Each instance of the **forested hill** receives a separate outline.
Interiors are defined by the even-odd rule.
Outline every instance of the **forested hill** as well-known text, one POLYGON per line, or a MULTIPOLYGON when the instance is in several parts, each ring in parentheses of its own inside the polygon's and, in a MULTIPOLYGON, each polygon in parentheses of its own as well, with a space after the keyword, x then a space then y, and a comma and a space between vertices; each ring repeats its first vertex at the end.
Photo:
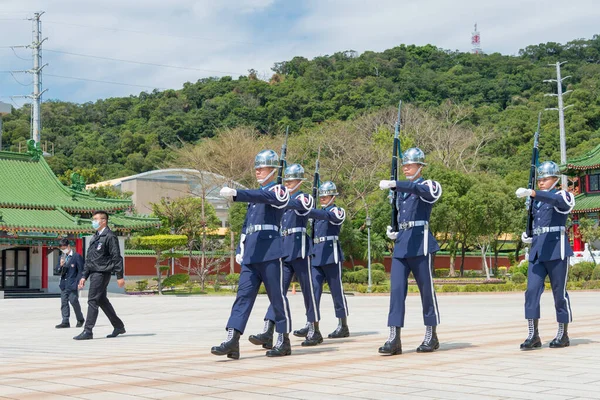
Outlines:
MULTIPOLYGON (((47 101, 42 105, 43 123, 42 139, 55 143, 56 156, 47 159, 56 173, 65 177, 72 170, 79 170, 92 181, 137 173, 161 166, 171 152, 169 146, 213 136, 220 128, 249 125, 264 133, 278 132, 288 124, 292 132, 314 128, 326 121, 352 119, 361 114, 396 105, 400 99, 442 119, 445 105, 451 103, 464 111, 457 123, 469 128, 496 132, 494 139, 483 148, 478 168, 504 176, 515 169, 514 164, 526 160, 538 111, 548 107, 556 107, 556 97, 543 97, 545 93, 556 92, 556 86, 542 81, 555 77, 555 69, 547 65, 559 61, 568 61, 563 68, 563 76, 571 76, 565 89, 574 90, 564 101, 574 105, 566 114, 569 154, 581 154, 600 142, 600 35, 588 40, 575 40, 566 44, 551 43, 529 46, 514 57, 497 54, 481 55, 449 51, 430 46, 400 46, 378 53, 368 51, 359 55, 351 50, 309 60, 301 57, 275 64, 269 82, 260 80, 252 70, 248 76, 202 79, 194 83, 186 83, 181 90, 157 91, 124 98, 112 98, 84 104, 47 101)), ((29 136, 30 109, 26 106, 5 119, 4 147, 14 149, 29 136)), ((542 158, 558 158, 558 125, 556 112, 544 113, 542 136, 542 158)))

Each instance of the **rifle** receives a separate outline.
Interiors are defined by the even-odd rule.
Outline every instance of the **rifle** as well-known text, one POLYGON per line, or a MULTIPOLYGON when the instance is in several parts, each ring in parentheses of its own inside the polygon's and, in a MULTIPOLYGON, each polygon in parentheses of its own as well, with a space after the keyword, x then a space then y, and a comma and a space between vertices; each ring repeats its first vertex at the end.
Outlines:
POLYGON ((289 124, 286 128, 286 132, 284 142, 281 149, 281 152, 279 168, 277 179, 277 184, 282 184, 283 180, 284 170, 286 166, 286 162, 287 144, 289 132, 289 124))
MULTIPOLYGON (((315 204, 318 200, 318 191, 320 184, 320 175, 319 171, 320 165, 320 155, 321 147, 319 147, 318 154, 315 165, 315 171, 313 181, 312 194, 315 204)), ((310 219, 311 231, 311 238, 314 242, 315 234, 314 223, 314 219, 310 219)))
MULTIPOLYGON (((528 185, 528 189, 535 189, 537 167, 539 155, 539 148, 538 150, 539 142, 540 129, 541 115, 541 111, 538 115, 538 120, 537 129, 534 134, 534 138, 531 162, 529 180, 528 185)), ((526 201, 526 207, 528 215, 527 222, 526 230, 526 234, 529 238, 533 236, 533 198, 529 197, 526 201)))
MULTIPOLYGON (((398 157, 402 158, 401 147, 401 143, 399 138, 401 126, 401 107, 402 101, 400 100, 398 108, 398 114, 395 126, 392 155, 391 174, 390 180, 397 181, 398 179, 398 157)), ((398 211, 397 206, 398 192, 394 190, 390 190, 389 197, 392 209, 391 214, 391 227, 393 232, 398 232, 398 211)))

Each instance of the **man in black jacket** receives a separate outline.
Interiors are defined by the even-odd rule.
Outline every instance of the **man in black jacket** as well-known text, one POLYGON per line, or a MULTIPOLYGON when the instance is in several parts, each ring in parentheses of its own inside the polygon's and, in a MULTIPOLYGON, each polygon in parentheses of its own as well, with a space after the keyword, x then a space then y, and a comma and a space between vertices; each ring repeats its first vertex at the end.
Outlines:
POLYGON ((77 327, 82 327, 84 323, 84 319, 78 299, 78 284, 82 277, 84 269, 84 262, 83 257, 72 249, 68 239, 61 239, 59 245, 62 254, 59 263, 55 266, 54 273, 60 275, 61 303, 62 323, 56 326, 57 329, 66 328, 70 327, 70 311, 69 302, 73 308, 77 319, 77 327))
POLYGON ((90 281, 88 296, 88 311, 84 331, 73 339, 78 340, 86 340, 93 339, 92 329, 95 325, 98 315, 98 308, 102 309, 114 328, 113 332, 106 337, 110 339, 126 332, 124 326, 107 297, 107 288, 111 278, 111 273, 116 273, 118 287, 124 287, 125 283, 123 276, 123 259, 121 255, 117 236, 107 227, 108 215, 106 211, 97 211, 93 213, 92 227, 97 231, 89 245, 83 275, 79 283, 79 289, 83 288, 88 277, 90 281))

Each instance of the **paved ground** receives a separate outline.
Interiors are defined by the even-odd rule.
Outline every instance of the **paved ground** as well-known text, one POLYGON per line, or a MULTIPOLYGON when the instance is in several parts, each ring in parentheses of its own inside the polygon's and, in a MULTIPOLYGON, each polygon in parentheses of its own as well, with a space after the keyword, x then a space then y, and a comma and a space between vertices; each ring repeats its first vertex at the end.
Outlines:
MULTIPOLYGON (((60 321, 59 299, 0 300, 0 399, 178 399, 201 398, 237 399, 272 398, 308 399, 378 399, 429 398, 452 399, 490 398, 539 399, 600 398, 600 337, 599 316, 600 292, 573 292, 571 296, 575 320, 570 329, 571 348, 551 349, 546 346, 555 333, 552 298, 548 292, 543 296, 541 335, 546 345, 540 350, 520 353, 518 346, 527 334, 522 314, 523 294, 439 295, 442 324, 438 330, 442 348, 434 354, 418 354, 414 350, 422 339, 423 331, 419 297, 408 297, 409 314, 403 336, 404 355, 391 357, 378 356, 377 349, 386 339, 387 296, 349 296, 351 338, 339 340, 326 340, 323 345, 310 349, 301 348, 299 339, 293 338, 293 356, 277 359, 265 358, 264 351, 247 342, 247 335, 260 331, 267 298, 262 296, 257 300, 254 313, 241 345, 241 359, 237 361, 211 355, 209 348, 225 339, 224 327, 233 297, 114 297, 113 302, 128 331, 127 335, 114 339, 103 338, 112 330, 105 317, 100 317, 93 341, 76 342, 71 339, 80 329, 56 330, 53 326, 60 321)), ((331 300, 327 296, 324 300, 322 330, 326 334, 335 328, 331 300)), ((304 320, 300 294, 290 295, 295 328, 302 327, 304 320)))

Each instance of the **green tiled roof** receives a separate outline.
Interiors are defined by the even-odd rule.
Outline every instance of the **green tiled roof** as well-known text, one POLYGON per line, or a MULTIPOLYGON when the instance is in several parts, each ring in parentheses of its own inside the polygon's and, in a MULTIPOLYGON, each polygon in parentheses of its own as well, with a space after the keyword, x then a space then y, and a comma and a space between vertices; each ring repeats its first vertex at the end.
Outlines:
POLYGON ((127 216, 118 214, 116 215, 110 215, 109 220, 109 226, 114 230, 136 230, 143 229, 160 226, 160 220, 156 218, 145 217, 137 216, 127 216))
POLYGON ((87 212, 95 210, 106 210, 110 212, 129 208, 132 204, 130 200, 122 200, 97 198, 90 194, 82 192, 78 192, 66 187, 59 181, 43 158, 38 161, 33 161, 30 155, 10 152, 0 152, 0 207, 47 209, 61 208, 68 212, 87 212))
POLYGON ((578 175, 578 171, 593 169, 600 169, 600 145, 596 147, 596 148, 582 156, 567 161, 567 163, 560 166, 562 172, 568 175, 578 175))
POLYGON ((0 208, 0 230, 9 231, 39 231, 50 232, 73 233, 83 233, 87 231, 92 231, 90 220, 80 220, 73 217, 61 209, 48 210, 30 209, 6 208, 0 208))
POLYGON ((582 213, 595 212, 600 211, 600 195, 580 194, 575 197, 575 205, 572 213, 577 214, 582 213))

